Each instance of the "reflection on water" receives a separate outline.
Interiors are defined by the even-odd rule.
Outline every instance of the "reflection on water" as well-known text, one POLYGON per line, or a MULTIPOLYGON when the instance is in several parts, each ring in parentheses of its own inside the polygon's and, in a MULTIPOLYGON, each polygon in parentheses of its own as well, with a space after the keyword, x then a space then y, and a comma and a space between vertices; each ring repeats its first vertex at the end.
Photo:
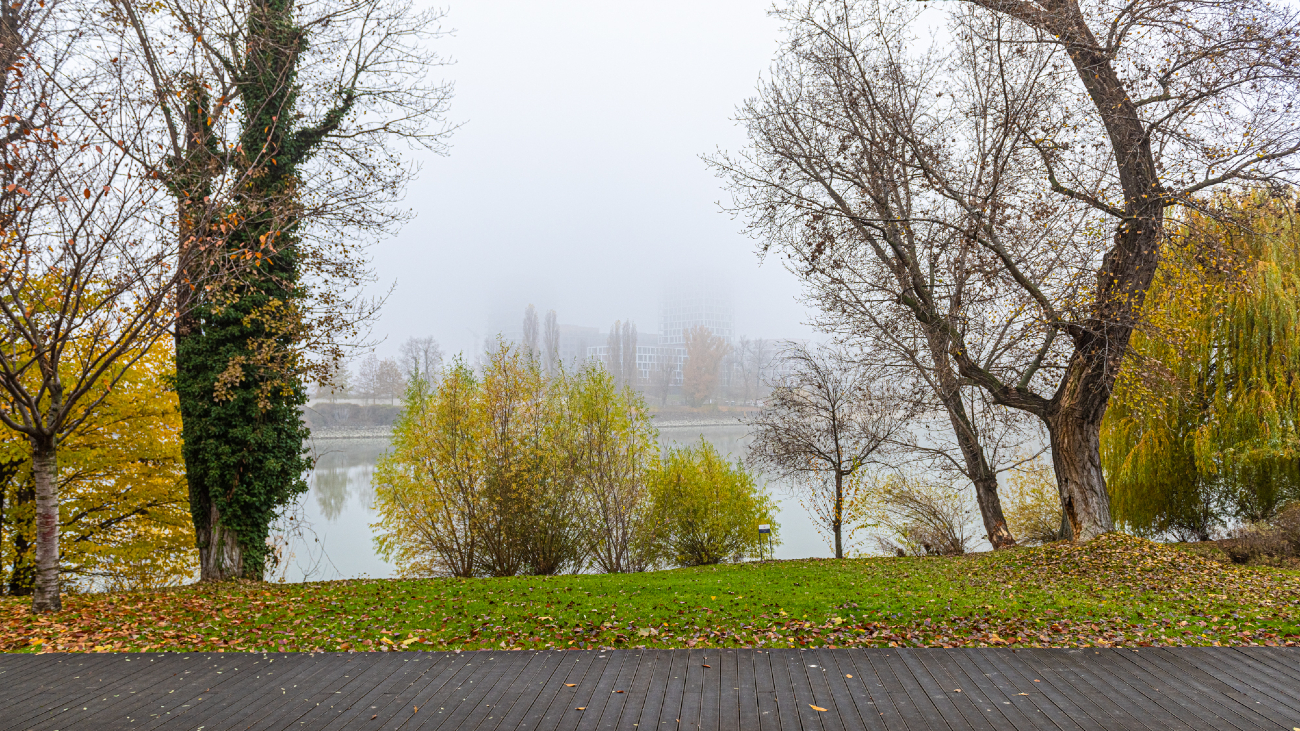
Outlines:
MULTIPOLYGON (((318 580, 367 577, 382 578, 394 576, 395 568, 376 554, 370 524, 376 520, 372 479, 375 464, 388 447, 388 438, 366 438, 314 439, 312 445, 316 465, 308 478, 309 491, 298 506, 295 523, 301 524, 290 542, 285 578, 289 581, 318 580)), ((778 502, 782 544, 775 552, 777 559, 832 555, 829 549, 795 498, 787 495, 780 484, 772 481, 767 486, 778 502)), ((731 460, 743 457, 748 440, 746 427, 738 425, 660 426, 660 442, 665 445, 691 444, 703 437, 731 460)))

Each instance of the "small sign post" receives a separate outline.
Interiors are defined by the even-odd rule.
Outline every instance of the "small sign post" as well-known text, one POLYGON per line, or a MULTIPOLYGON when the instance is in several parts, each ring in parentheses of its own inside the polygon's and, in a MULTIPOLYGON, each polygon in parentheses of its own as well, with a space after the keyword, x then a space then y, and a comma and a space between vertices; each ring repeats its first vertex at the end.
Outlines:
POLYGON ((764 536, 767 536, 770 545, 770 524, 760 524, 758 528, 760 536, 760 555, 761 561, 764 554, 762 549, 764 536))

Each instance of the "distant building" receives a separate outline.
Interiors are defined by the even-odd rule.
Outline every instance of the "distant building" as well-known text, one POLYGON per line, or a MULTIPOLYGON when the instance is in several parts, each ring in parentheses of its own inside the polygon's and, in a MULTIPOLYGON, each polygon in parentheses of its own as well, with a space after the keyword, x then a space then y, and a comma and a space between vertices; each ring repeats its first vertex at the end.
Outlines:
POLYGON ((734 312, 731 297, 725 288, 702 283, 675 282, 666 287, 661 309, 660 324, 660 333, 663 345, 685 345, 687 330, 702 326, 708 328, 711 333, 730 344, 735 337, 734 312))

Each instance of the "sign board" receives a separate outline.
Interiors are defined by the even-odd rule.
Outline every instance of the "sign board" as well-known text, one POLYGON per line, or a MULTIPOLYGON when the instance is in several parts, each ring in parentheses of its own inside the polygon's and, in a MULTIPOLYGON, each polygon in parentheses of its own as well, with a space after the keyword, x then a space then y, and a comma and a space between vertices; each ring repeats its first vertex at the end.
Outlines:
POLYGON ((770 533, 770 524, 760 524, 758 528, 760 534, 766 534, 770 533))

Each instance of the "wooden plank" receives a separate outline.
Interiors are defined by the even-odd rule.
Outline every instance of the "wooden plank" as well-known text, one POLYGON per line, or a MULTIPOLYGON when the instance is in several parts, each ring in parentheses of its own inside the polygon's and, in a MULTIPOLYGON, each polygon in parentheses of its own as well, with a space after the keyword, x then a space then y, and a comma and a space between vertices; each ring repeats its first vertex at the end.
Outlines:
MULTIPOLYGON (((846 722, 831 690, 827 675, 833 672, 838 673, 838 669, 835 665, 828 666, 822 656, 822 652, 816 648, 811 648, 802 651, 799 656, 804 672, 804 680, 809 692, 809 711, 816 714, 815 719, 825 731, 846 731, 857 726, 846 722), (828 710, 819 712, 812 709, 811 704, 828 710)), ((855 716, 854 708, 849 707, 846 711, 855 716)))
POLYGON ((540 684, 550 677, 556 665, 555 661, 547 664, 547 659, 552 653, 531 650, 515 652, 526 659, 522 668, 508 683, 504 682, 498 684, 499 692, 491 700, 485 699, 486 713, 473 727, 467 722, 460 727, 468 731, 472 728, 481 731, 499 728, 521 701, 529 702, 534 697, 540 684))
POLYGON ((175 682, 181 678, 167 671, 167 662, 163 660, 152 682, 135 688, 136 693, 128 698, 124 696, 122 702, 81 724, 59 724, 60 728, 67 731, 84 727, 102 731, 117 729, 136 729, 165 724, 168 717, 166 706, 176 708, 212 688, 219 688, 223 685, 233 685, 235 681, 249 674, 256 674, 266 669, 269 659, 242 655, 226 658, 221 654, 217 659, 225 661, 211 664, 206 673, 200 673, 185 685, 175 682))
POLYGON ((760 714, 757 686, 755 676, 755 657, 758 653, 754 650, 738 651, 736 656, 737 718, 737 725, 740 730, 749 731, 761 728, 760 714))
POLYGON ((593 720, 598 720, 600 714, 613 691, 612 685, 613 677, 617 672, 622 657, 611 651, 594 651, 585 651, 591 654, 591 666, 574 689, 573 701, 560 715, 554 728, 567 729, 574 729, 588 713, 592 714, 593 720))
MULTIPOLYGON (((336 707, 336 712, 323 727, 321 731, 349 730, 385 711, 385 718, 390 707, 400 695, 405 700, 404 694, 429 688, 437 689, 442 687, 465 670, 475 657, 470 653, 428 653, 420 664, 402 663, 390 673, 379 673, 380 681, 369 688, 359 687, 355 693, 349 693, 349 701, 336 707)), ((372 663, 384 662, 370 653, 355 653, 354 657, 368 658, 372 663)))
MULTIPOLYGON (((923 671, 929 674, 935 687, 926 689, 932 693, 942 693, 960 715, 965 726, 973 731, 999 731, 1009 720, 997 709, 987 709, 976 702, 974 697, 963 688, 969 687, 967 676, 957 666, 944 661, 945 650, 919 649, 904 657, 905 662, 919 664, 921 669, 913 668, 914 675, 919 675, 923 671)), ((957 727, 951 720, 948 725, 957 727)), ((1021 728, 1012 723, 1014 728, 1021 728)))
MULTIPOLYGON (((56 654, 6 655, 6 657, 22 658, 27 670, 16 676, 6 678, 0 698, 6 708, 15 707, 35 695, 60 685, 69 678, 80 678, 84 680, 93 680, 93 674, 100 668, 105 668, 121 660, 116 653, 90 654, 56 654)), ((99 677, 97 682, 104 683, 104 677, 99 677)), ((0 724, 7 723, 9 719, 2 719, 0 724)))
MULTIPOLYGON (((377 657, 370 653, 350 653, 344 656, 347 660, 341 683, 328 698, 322 699, 319 705, 309 709, 291 722, 303 728, 320 729, 332 723, 364 700, 375 687, 384 686, 392 679, 398 684, 405 682, 402 677, 415 677, 431 671, 440 662, 442 658, 423 653, 412 653, 419 656, 411 659, 415 664, 390 660, 386 654, 377 657)), ((265 719, 259 728, 272 728, 265 719)))
MULTIPOLYGON (((189 716, 189 711, 197 707, 199 698, 211 698, 210 689, 235 678, 234 673, 227 676, 226 672, 237 666, 232 662, 226 665, 226 655, 217 653, 195 653, 190 656, 173 656, 171 664, 176 668, 159 690, 160 695, 155 699, 157 708, 139 723, 131 724, 130 728, 140 731, 168 726, 178 717, 189 716)), ((258 658, 269 666, 271 657, 258 658)), ((249 667, 254 672, 261 672, 257 668, 249 667)), ((68 728, 77 728, 69 724, 68 728)))
POLYGON ((135 655, 111 655, 112 664, 94 668, 90 674, 90 684, 75 686, 70 694, 67 688, 54 684, 41 699, 29 699, 19 704, 26 712, 9 716, 6 720, 17 727, 28 728, 62 714, 64 708, 75 714, 72 709, 81 708, 81 713, 70 717, 67 726, 74 720, 95 719, 92 727, 106 726, 116 719, 113 709, 120 702, 129 701, 131 689, 139 690, 138 681, 144 679, 146 687, 168 678, 158 673, 154 664, 139 661, 135 655))
POLYGON ((1204 710, 1186 702, 1176 688, 1171 687, 1127 660, 1124 656, 1140 654, 1140 649, 1128 648, 1112 648, 1095 655, 1088 668, 1092 676, 1099 682, 1114 689, 1123 696, 1141 698, 1141 704, 1158 708, 1160 712, 1151 716, 1156 720, 1165 719, 1163 723, 1170 729, 1185 727, 1190 729, 1213 728, 1219 731, 1236 731, 1234 726, 1211 713, 1207 715, 1204 710))
POLYGON ((872 702, 857 668, 852 661, 850 655, 855 650, 822 648, 815 652, 820 662, 826 669, 825 679, 829 691, 846 729, 868 731, 884 731, 884 726, 880 714, 872 702))
POLYGON ((271 703, 283 708, 306 700, 316 679, 333 668, 326 658, 296 656, 283 661, 293 669, 281 671, 279 678, 260 678, 257 672, 239 672, 244 676, 237 684, 228 682, 214 688, 211 695, 216 701, 199 707, 191 714, 190 723, 201 723, 207 728, 216 729, 237 727, 243 728, 271 703), (269 693, 266 683, 267 679, 272 681, 269 693), (282 692, 278 697, 273 693, 277 689, 282 692))
POLYGON ((621 656, 617 674, 612 676, 612 682, 609 688, 608 699, 604 704, 599 714, 584 714, 577 727, 577 731, 594 731, 598 729, 612 729, 617 726, 618 720, 628 705, 629 696, 635 683, 636 677, 642 666, 649 651, 645 650, 623 650, 617 651, 621 656))
MULTIPOLYGON (((334 710, 344 703, 344 698, 354 701, 363 695, 355 690, 356 676, 368 669, 382 669, 391 675, 401 667, 410 667, 418 674, 432 666, 433 660, 414 653, 394 653, 377 655, 350 655, 342 653, 324 653, 326 669, 298 685, 307 690, 292 701, 254 709, 245 714, 247 721, 233 726, 244 731, 251 731, 255 729, 303 727, 311 723, 310 714, 323 710, 323 715, 317 716, 312 727, 318 727, 332 720, 338 713, 334 710)), ((382 678, 378 675, 370 677, 372 683, 378 683, 382 678)))
MULTIPOLYGON (((878 717, 887 729, 908 729, 907 724, 884 683, 877 674, 874 666, 869 659, 869 654, 883 651, 873 648, 852 651, 846 657, 851 659, 856 670, 855 676, 861 680, 861 690, 867 693, 868 708, 875 709, 878 717)), ((858 706, 862 715, 867 716, 867 710, 859 701, 858 706)), ((855 685, 851 683, 847 685, 851 692, 855 692, 855 685)))
POLYGON ((575 707, 582 704, 576 701, 574 690, 581 681, 590 667, 593 655, 589 655, 587 651, 555 651, 561 656, 561 664, 552 675, 550 681, 518 727, 529 731, 555 728, 558 721, 568 708, 575 707), (566 686, 570 683, 574 684, 574 689, 566 686))
POLYGON ((701 717, 703 689, 706 675, 714 673, 716 661, 709 662, 711 652, 706 649, 688 651, 679 709, 676 715, 678 724, 683 728, 699 728, 701 724, 701 717), (705 664, 711 667, 705 668, 705 664))
MULTIPOLYGON (((1177 693, 1193 707, 1201 709, 1201 713, 1214 715, 1220 721, 1225 721, 1233 728, 1243 731, 1256 727, 1263 719, 1233 699, 1204 684, 1196 677, 1170 668, 1167 664, 1155 661, 1150 651, 1120 655, 1122 658, 1161 683, 1162 692, 1177 693)), ((1217 728, 1222 727, 1217 720, 1213 725, 1217 728)))
POLYGON ((148 673, 148 663, 142 662, 134 655, 96 656, 97 663, 89 663, 72 654, 43 654, 35 657, 42 658, 33 668, 37 680, 23 684, 22 691, 4 700, 2 707, 7 710, 22 709, 23 713, 13 712, 14 716, 3 718, 6 724, 23 722, 17 727, 26 728, 39 723, 57 723, 62 726, 87 718, 123 702, 136 706, 132 692, 141 690, 141 674, 144 688, 159 681, 158 673, 148 673), (136 669, 121 673, 123 666, 136 669), (124 665, 127 658, 133 661, 131 666, 124 665), (81 710, 93 706, 91 710, 81 710))
POLYGON ((763 731, 777 731, 781 728, 780 711, 777 701, 772 670, 773 657, 771 649, 754 652, 752 665, 754 676, 755 697, 759 719, 759 728, 763 731))
POLYGON ((676 728, 675 724, 680 725, 680 715, 687 682, 692 651, 679 651, 672 654, 672 662, 670 667, 659 717, 659 727, 676 728))
MULTIPOLYGON (((596 727, 600 729, 632 728, 642 710, 659 651, 642 648, 628 651, 637 660, 627 680, 622 680, 624 693, 618 694, 606 707, 596 727)), ((620 672, 621 676, 629 671, 626 664, 620 672)))
POLYGON ((464 663, 458 666, 445 668, 436 674, 428 673, 416 677, 408 684, 396 685, 381 697, 374 700, 368 709, 372 715, 378 715, 379 729, 402 727, 406 728, 437 722, 456 712, 482 684, 485 678, 505 669, 490 651, 467 651, 459 654, 464 663), (412 722, 411 718, 417 715, 416 707, 423 709, 426 714, 412 722))
POLYGON ((1195 661, 1220 673, 1230 674, 1235 678, 1272 698, 1283 707, 1300 712, 1300 688, 1284 679, 1277 677, 1258 665, 1251 662, 1234 648, 1199 648, 1188 648, 1183 660, 1195 661))
POLYGON ((432 731, 441 728, 451 729, 472 728, 492 713, 501 693, 509 687, 532 659, 531 653, 504 651, 479 651, 480 658, 472 674, 457 684, 449 682, 440 689, 422 688, 416 693, 407 694, 394 702, 382 729, 425 729, 432 731))
MULTIPOLYGON (((665 698, 673 669, 673 658, 681 651, 658 651, 656 655, 653 673, 646 691, 640 714, 632 723, 639 731, 655 731, 660 728, 665 698)), ((670 720, 676 716, 669 716, 670 720)))
MULTIPOLYGON (((134 713, 146 715, 150 692, 156 692, 157 686, 171 679, 171 673, 160 671, 157 665, 160 657, 132 653, 117 657, 124 662, 129 659, 133 666, 138 666, 140 671, 130 673, 119 681, 103 684, 97 697, 92 697, 93 703, 88 702, 77 704, 68 702, 70 693, 84 692, 87 688, 69 679, 51 687, 45 697, 57 704, 45 707, 45 713, 31 718, 29 724, 69 729, 79 722, 85 728, 101 729, 114 725, 121 726, 120 720, 134 713)), ((69 664, 60 662, 61 666, 69 664)))
MULTIPOLYGON (((531 669, 537 670, 533 663, 536 656, 532 651, 490 651, 490 658, 485 667, 486 673, 480 674, 473 690, 450 714, 432 714, 432 706, 421 706, 419 712, 414 711, 411 702, 406 705, 411 708, 408 723, 401 728, 471 730, 485 723, 491 718, 494 722, 512 706, 512 700, 507 695, 513 684, 531 669)), ((405 707, 396 716, 397 720, 409 712, 405 707)), ((439 704, 439 709, 448 708, 445 704, 439 704)))
POLYGON ((1294 722, 1298 712, 1281 704, 1230 673, 1224 673, 1209 665, 1196 663, 1196 659, 1176 651, 1190 648, 1150 648, 1151 656, 1158 662, 1165 662, 1172 668, 1177 668, 1178 674, 1196 678, 1202 684, 1215 689, 1222 697, 1235 699, 1242 707, 1286 728, 1294 722))
MULTIPOLYGON (((718 685, 718 698, 713 716, 715 725, 708 727, 719 731, 741 731, 740 720, 739 689, 737 676, 738 668, 738 659, 742 652, 734 649, 726 649, 721 652, 718 685)), ((755 727, 745 727, 750 730, 755 727)))
POLYGON ((1026 648, 1017 653, 1024 656, 1027 663, 1045 682, 1053 684, 1059 691, 1075 700, 1077 706, 1108 729, 1122 729, 1145 730, 1149 727, 1105 694, 1100 693, 1081 677, 1077 669, 1086 658, 1094 657, 1094 650, 1090 648, 1050 651, 1032 648, 1026 648))
MULTIPOLYGON (((554 684, 562 684, 562 677, 555 677, 561 667, 568 671, 567 653, 550 650, 540 650, 535 654, 541 665, 530 665, 529 675, 516 680, 516 685, 519 689, 519 696, 508 709, 502 709, 503 713, 495 728, 506 730, 517 728, 532 709, 540 703, 541 698, 548 688, 554 690, 554 684)), ((539 713, 544 711, 544 703, 539 713)))
POLYGON ((0 721, 4 730, 26 728, 51 714, 62 713, 62 708, 75 706, 92 708, 85 713, 94 713, 108 701, 99 699, 110 697, 135 675, 146 670, 144 663, 129 664, 131 657, 117 654, 106 654, 96 657, 103 662, 82 665, 65 655, 42 655, 50 665, 32 685, 25 684, 21 693, 16 693, 6 704, 6 708, 21 708, 23 712, 6 714, 0 721), (69 694, 66 682, 69 675, 82 675, 84 682, 75 686, 73 692, 69 694), (75 673, 68 672, 70 662, 78 668, 75 673))
POLYGON ((1188 649, 1187 657, 1196 658, 1209 665, 1228 672, 1275 698, 1280 702, 1295 710, 1300 710, 1300 685, 1273 671, 1267 666, 1253 661, 1243 653, 1234 648, 1197 647, 1188 649))
MULTIPOLYGON (((1001 712, 1032 728, 1051 728, 1069 731, 1106 731, 1102 725, 1035 671, 1017 652, 1009 660, 1004 652, 973 651, 964 654, 964 664, 955 662, 956 655, 945 655, 957 667, 975 668, 972 672, 983 680, 992 684, 998 694, 1013 693, 1011 710, 1004 704, 997 704, 1001 712)), ((968 679, 973 677, 971 673, 966 673, 968 679)))
MULTIPOLYGON (((790 649, 769 650, 773 684, 779 716, 779 728, 783 731, 799 731, 804 728, 803 717, 790 675, 790 659, 792 655, 797 655, 799 651, 790 649)), ((818 725, 808 728, 820 728, 818 725)))
POLYGON ((921 693, 920 704, 914 695, 908 692, 909 686, 915 686, 915 681, 905 682, 910 674, 904 669, 902 678, 894 669, 893 664, 898 662, 897 648, 867 650, 859 660, 859 665, 865 663, 872 667, 876 677, 880 681, 906 727, 912 729, 946 729, 947 725, 932 704, 921 693))
POLYGON ((1268 647, 1239 646, 1231 648, 1236 652, 1272 669, 1281 675, 1289 678, 1293 684, 1300 683, 1300 648, 1290 647, 1268 647))

